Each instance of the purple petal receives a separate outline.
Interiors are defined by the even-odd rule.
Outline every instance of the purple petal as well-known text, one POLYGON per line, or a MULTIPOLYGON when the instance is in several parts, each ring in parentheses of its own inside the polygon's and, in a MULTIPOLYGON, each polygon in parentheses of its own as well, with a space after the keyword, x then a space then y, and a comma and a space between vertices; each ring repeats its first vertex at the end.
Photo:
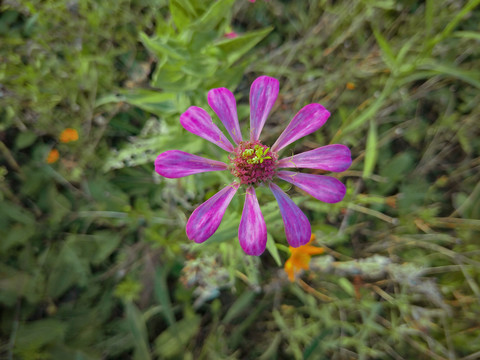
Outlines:
POLYGON ((205 172, 226 170, 228 165, 222 162, 208 159, 182 151, 176 150, 169 150, 159 155, 155 161, 155 171, 162 176, 169 178, 178 178, 194 174, 205 172))
POLYGON ((328 203, 336 203, 342 200, 346 192, 346 188, 344 184, 337 179, 329 176, 311 174, 299 173, 288 171, 279 171, 277 174, 278 177, 294 185, 308 193, 319 200, 328 203))
POLYGON ((234 182, 221 190, 194 210, 189 219, 186 226, 186 232, 189 239, 197 243, 202 243, 215 233, 220 224, 226 209, 239 187, 239 184, 234 182))
POLYGON ((333 144, 321 147, 279 160, 277 166, 279 168, 301 168, 320 169, 328 171, 339 172, 347 170, 350 166, 352 162, 351 157, 351 153, 348 147, 338 144, 333 144))
POLYGON ((235 96, 231 91, 225 88, 216 88, 209 91, 207 96, 209 105, 212 108, 219 118, 236 144, 239 144, 242 140, 242 136, 238 120, 235 96))
POLYGON ((213 122, 209 114, 204 109, 193 106, 180 116, 180 123, 186 130, 211 142, 223 149, 229 152, 233 151, 233 146, 223 133, 213 122))
POLYGON ((253 141, 258 140, 268 115, 274 104, 278 95, 279 89, 279 83, 277 79, 266 76, 261 76, 252 83, 250 93, 250 107, 251 111, 250 120, 250 139, 253 141))
POLYGON ((303 137, 312 133, 320 128, 327 120, 330 114, 321 104, 309 104, 301 109, 295 116, 274 144, 271 150, 276 152, 293 142, 303 137))
POLYGON ((249 186, 246 193, 244 206, 240 223, 238 235, 241 246, 246 254, 251 255, 258 256, 262 254, 266 248, 267 236, 267 231, 265 222, 261 211, 259 205, 254 188, 253 186, 249 186))
POLYGON ((275 184, 271 182, 269 186, 275 197, 278 203, 284 224, 287 241, 294 248, 307 244, 310 240, 311 234, 311 226, 306 216, 294 202, 275 184))

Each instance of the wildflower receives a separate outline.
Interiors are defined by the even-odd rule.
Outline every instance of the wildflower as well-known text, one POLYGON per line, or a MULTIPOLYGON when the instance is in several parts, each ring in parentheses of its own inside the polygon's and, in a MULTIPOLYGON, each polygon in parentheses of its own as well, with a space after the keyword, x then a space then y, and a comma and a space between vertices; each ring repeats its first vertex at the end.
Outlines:
POLYGON ((346 84, 346 88, 349 90, 354 90, 356 87, 354 83, 352 82, 347 82, 346 84))
POLYGON ((290 254, 290 258, 285 262, 284 269, 287 274, 290 281, 293 282, 297 273, 301 270, 309 270, 309 266, 310 260, 312 255, 316 255, 324 253, 324 249, 310 245, 315 239, 315 235, 312 234, 309 242, 305 245, 296 248, 289 246, 290 254))
POLYGON ((77 130, 76 130, 72 128, 66 128, 66 129, 62 131, 59 137, 60 142, 65 143, 73 142, 78 140, 79 137, 78 134, 77 130))
POLYGON ((49 165, 50 164, 57 162, 59 158, 59 152, 57 149, 53 148, 53 150, 52 148, 47 156, 46 161, 49 165))
POLYGON ((177 150, 169 150, 159 155, 155 162, 155 171, 166 178, 177 178, 203 172, 229 170, 237 179, 195 209, 187 222, 186 231, 188 238, 198 243, 202 243, 215 233, 232 198, 242 185, 245 189, 245 201, 238 234, 240 244, 245 252, 250 255, 261 255, 265 249, 267 238, 266 225, 255 192, 255 187, 261 185, 268 186, 278 203, 284 224, 287 241, 294 249, 309 242, 311 234, 310 223, 298 206, 273 181, 275 177, 295 185, 319 200, 329 203, 335 203, 342 200, 347 189, 338 179, 327 176, 294 172, 280 169, 289 168, 309 168, 338 172, 346 170, 351 164, 350 150, 346 146, 337 144, 325 146, 289 157, 279 159, 279 152, 289 144, 319 129, 331 115, 322 105, 314 103, 306 106, 298 112, 274 144, 270 148, 260 141, 260 135, 268 115, 278 97, 279 83, 275 78, 261 76, 253 82, 250 92, 250 136, 248 140, 243 140, 238 120, 234 95, 226 88, 211 89, 207 96, 209 105, 218 116, 235 144, 234 146, 214 123, 209 115, 204 109, 193 106, 180 116, 180 123, 186 130, 211 142, 229 153, 230 164, 205 158, 177 150))

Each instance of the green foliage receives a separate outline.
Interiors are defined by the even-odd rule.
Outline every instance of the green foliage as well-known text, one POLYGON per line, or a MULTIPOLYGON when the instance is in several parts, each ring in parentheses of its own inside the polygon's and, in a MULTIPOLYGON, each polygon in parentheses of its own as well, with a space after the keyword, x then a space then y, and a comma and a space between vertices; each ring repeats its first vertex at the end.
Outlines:
POLYGON ((479 113, 480 64, 479 1, 411 0, 306 1, 186 0, 52 1, 4 1, 0 6, 0 299, 0 352, 5 359, 311 359, 472 359, 479 355, 478 316, 480 309, 480 261, 477 240, 480 232, 479 113), (323 246, 326 254, 313 257, 309 269, 291 284, 282 267, 289 254, 278 206, 267 188, 256 189, 269 231, 266 253, 260 258, 245 256, 236 238, 243 205, 243 190, 233 199, 218 231, 205 244, 190 243, 184 232, 185 220, 194 208, 232 180, 228 172, 207 173, 176 180, 160 178, 152 169, 158 153, 175 148, 228 162, 227 154, 183 130, 177 119, 191 104, 207 108, 207 90, 224 86, 235 92, 241 125, 248 123, 248 86, 261 73, 281 79, 280 95, 261 136, 269 145, 303 105, 320 102, 333 114, 323 129, 289 147, 284 153, 296 153, 330 143, 344 143, 352 149, 353 166, 337 176, 347 184, 347 196, 338 204, 324 204, 287 185, 282 185, 309 216, 317 246, 323 246), (58 136, 66 127, 78 130, 79 141, 63 143, 58 136), (59 160, 49 163, 45 160, 52 149, 59 150, 59 160), (232 30, 239 36, 226 38, 232 30))

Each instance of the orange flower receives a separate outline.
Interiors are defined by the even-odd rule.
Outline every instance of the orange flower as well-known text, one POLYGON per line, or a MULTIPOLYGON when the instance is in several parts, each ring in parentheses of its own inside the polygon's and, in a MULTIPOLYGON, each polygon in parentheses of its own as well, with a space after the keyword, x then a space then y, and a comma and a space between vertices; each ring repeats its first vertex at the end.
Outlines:
POLYGON ((290 281, 293 282, 297 273, 302 269, 304 270, 308 270, 310 261, 312 255, 316 255, 324 253, 324 248, 320 248, 310 245, 315 239, 315 235, 313 233, 309 242, 306 244, 297 248, 289 247, 290 252, 290 256, 285 263, 284 269, 287 274, 290 281))
POLYGON ((347 82, 346 84, 346 88, 349 90, 354 90, 356 86, 355 85, 353 82, 347 82))
POLYGON ((72 128, 65 128, 67 129, 63 130, 59 137, 60 142, 65 143, 76 141, 77 141, 79 137, 78 134, 77 130, 76 130, 72 128))
POLYGON ((54 149, 51 149, 46 159, 46 162, 49 164, 55 163, 59 158, 59 153, 57 149, 53 148, 54 149))

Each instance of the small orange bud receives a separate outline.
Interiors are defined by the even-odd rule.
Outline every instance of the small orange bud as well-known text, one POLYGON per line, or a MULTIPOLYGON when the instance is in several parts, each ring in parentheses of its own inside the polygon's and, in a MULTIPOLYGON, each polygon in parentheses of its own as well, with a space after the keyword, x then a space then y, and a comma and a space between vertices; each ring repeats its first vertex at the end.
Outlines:
POLYGON ((72 128, 65 128, 67 129, 63 130, 59 137, 60 142, 65 143, 76 141, 77 141, 79 137, 78 134, 77 130, 76 130, 72 128))
POLYGON ((49 153, 46 159, 46 162, 49 164, 55 163, 59 158, 59 154, 58 150, 54 148, 49 153))
POLYGON ((346 88, 349 90, 354 90, 356 86, 355 85, 353 82, 347 82, 346 84, 346 88))

